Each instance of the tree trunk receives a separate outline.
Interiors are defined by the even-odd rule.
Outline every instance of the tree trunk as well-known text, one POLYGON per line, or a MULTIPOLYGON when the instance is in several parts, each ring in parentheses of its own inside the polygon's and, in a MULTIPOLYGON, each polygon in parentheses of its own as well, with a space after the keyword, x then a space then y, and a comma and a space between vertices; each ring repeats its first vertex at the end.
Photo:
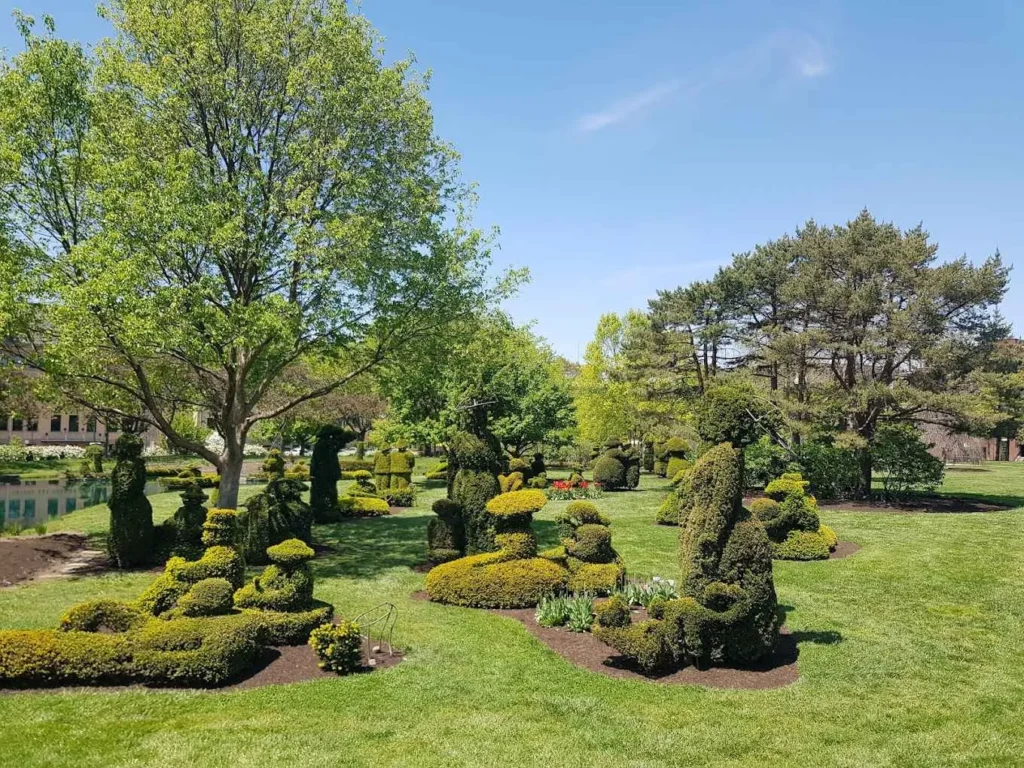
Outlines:
POLYGON ((225 451, 218 466, 221 477, 219 488, 218 508, 229 509, 237 509, 240 480, 244 459, 244 455, 240 451, 236 453, 225 451))
POLYGON ((871 452, 870 447, 864 447, 859 449, 859 456, 861 479, 861 495, 863 499, 868 500, 872 497, 872 469, 871 452))

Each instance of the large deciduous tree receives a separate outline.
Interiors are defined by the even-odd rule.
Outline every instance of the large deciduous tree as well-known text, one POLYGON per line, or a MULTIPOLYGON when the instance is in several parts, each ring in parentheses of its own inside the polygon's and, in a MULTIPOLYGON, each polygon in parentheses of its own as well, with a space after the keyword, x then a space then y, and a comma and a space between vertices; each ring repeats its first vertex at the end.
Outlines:
POLYGON ((31 306, 16 318, 19 357, 48 375, 68 396, 105 414, 138 416, 162 431, 169 441, 212 462, 221 473, 220 504, 235 506, 244 445, 253 426, 328 394, 461 317, 480 311, 512 285, 488 277, 488 241, 468 221, 469 190, 459 181, 456 153, 435 136, 424 80, 414 75, 407 59, 386 67, 374 30, 339 0, 112 0, 103 9, 117 35, 99 46, 96 58, 49 32, 37 37, 28 18, 18 17, 26 48, 0 71, 0 199, 20 247, 6 250, 4 269, 22 276, 5 295, 8 312, 31 306), (174 429, 176 414, 201 409, 225 440, 218 454, 174 429), (293 366, 326 362, 339 373, 282 398, 271 396, 293 366))

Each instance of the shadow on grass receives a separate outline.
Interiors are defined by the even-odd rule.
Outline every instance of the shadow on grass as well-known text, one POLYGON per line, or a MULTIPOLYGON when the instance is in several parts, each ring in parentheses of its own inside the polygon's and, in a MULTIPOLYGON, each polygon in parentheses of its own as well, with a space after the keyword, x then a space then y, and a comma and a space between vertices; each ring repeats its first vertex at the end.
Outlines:
MULTIPOLYGON (((791 631, 788 636, 798 645, 805 643, 810 643, 818 645, 836 645, 844 641, 841 633, 830 630, 823 630, 819 631, 811 630, 802 630, 798 631, 791 631)), ((780 623, 784 626, 789 614, 796 609, 794 606, 786 604, 779 604, 778 609, 780 619, 780 623)))
POLYGON ((426 560, 426 531, 429 515, 414 517, 388 517, 357 519, 314 528, 314 541, 325 548, 324 553, 313 562, 316 577, 345 576, 355 578, 371 578, 396 567, 413 568, 426 560))

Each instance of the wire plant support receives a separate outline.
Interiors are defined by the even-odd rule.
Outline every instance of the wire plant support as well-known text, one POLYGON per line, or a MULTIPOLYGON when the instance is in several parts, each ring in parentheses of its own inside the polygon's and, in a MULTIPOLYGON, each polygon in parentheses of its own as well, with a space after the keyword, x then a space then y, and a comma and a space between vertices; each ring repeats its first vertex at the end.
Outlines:
POLYGON ((398 614, 396 607, 391 603, 383 603, 358 615, 353 621, 359 626, 366 644, 366 656, 372 666, 375 648, 383 652, 385 648, 389 657, 394 655, 393 646, 393 633, 398 614))

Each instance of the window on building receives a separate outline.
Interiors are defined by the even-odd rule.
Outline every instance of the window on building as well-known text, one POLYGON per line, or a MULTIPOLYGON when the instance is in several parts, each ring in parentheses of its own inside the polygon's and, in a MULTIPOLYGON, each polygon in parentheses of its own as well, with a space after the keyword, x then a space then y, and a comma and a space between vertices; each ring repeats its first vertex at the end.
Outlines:
POLYGON ((23 431, 24 427, 24 419, 20 416, 14 416, 11 421, 11 431, 23 431))
POLYGON ((86 431, 90 433, 95 433, 97 430, 97 421, 96 417, 92 416, 88 418, 86 426, 86 431))
POLYGON ((34 416, 26 417, 26 422, 25 427, 26 431, 37 432, 39 428, 39 424, 38 417, 34 416))
POLYGON ((79 432, 79 418, 77 414, 68 416, 68 432, 79 432))
POLYGON ((61 432, 62 416, 59 414, 55 414, 51 417, 50 428, 50 432, 61 432))

